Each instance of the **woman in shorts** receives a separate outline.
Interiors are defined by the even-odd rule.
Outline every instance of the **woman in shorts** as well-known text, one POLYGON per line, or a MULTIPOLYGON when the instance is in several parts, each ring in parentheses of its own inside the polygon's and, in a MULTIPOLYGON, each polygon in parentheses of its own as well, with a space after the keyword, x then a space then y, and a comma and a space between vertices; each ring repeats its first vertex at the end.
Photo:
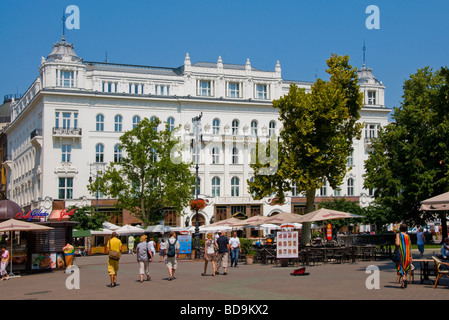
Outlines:
POLYGON ((205 242, 205 255, 204 253, 205 258, 204 271, 201 275, 206 276, 207 266, 208 266, 208 262, 211 261, 213 269, 213 273, 212 276, 215 276, 215 262, 216 256, 215 245, 215 241, 213 236, 212 233, 208 233, 206 238, 207 238, 205 242))

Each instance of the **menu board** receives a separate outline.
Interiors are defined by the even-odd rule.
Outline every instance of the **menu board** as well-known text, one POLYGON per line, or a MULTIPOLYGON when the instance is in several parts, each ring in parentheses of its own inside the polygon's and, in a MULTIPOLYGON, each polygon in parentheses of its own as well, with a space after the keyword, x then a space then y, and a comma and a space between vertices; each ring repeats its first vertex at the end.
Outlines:
POLYGON ((277 254, 277 258, 298 258, 298 231, 278 231, 277 234, 277 246, 276 250, 277 254))
POLYGON ((35 254, 32 254, 31 270, 35 270, 50 269, 56 268, 57 264, 57 254, 55 253, 39 253, 35 254))
POLYGON ((178 235, 178 237, 177 237, 180 244, 179 254, 186 254, 191 253, 191 249, 192 237, 191 235, 178 235))

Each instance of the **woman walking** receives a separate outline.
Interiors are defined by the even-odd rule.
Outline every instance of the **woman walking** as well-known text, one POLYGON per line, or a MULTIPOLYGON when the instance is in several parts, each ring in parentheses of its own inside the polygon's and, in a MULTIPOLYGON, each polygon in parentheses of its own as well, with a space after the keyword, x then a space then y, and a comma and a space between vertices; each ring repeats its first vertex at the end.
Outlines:
POLYGON ((401 288, 407 288, 407 279, 406 281, 407 276, 410 271, 411 263, 412 262, 411 245, 410 237, 406 233, 408 229, 406 224, 401 224, 400 228, 400 232, 396 234, 396 238, 395 243, 400 253, 400 262, 397 263, 397 274, 402 277, 402 281, 401 288))
POLYGON ((164 262, 164 258, 166 250, 166 244, 164 239, 161 239, 160 244, 159 254, 160 256, 161 261, 159 262, 164 262))
POLYGON ((147 282, 151 280, 149 266, 149 262, 152 258, 152 253, 150 249, 149 251, 148 245, 146 241, 148 236, 144 235, 143 234, 140 238, 140 241, 136 248, 137 258, 137 262, 139 263, 139 267, 140 283, 142 283, 145 274, 147 278, 147 282))
POLYGON ((215 261, 216 257, 215 246, 215 241, 213 236, 211 232, 207 234, 207 239, 205 243, 205 260, 203 276, 206 276, 207 266, 209 261, 211 261, 213 269, 212 277, 213 276, 215 276, 215 261))

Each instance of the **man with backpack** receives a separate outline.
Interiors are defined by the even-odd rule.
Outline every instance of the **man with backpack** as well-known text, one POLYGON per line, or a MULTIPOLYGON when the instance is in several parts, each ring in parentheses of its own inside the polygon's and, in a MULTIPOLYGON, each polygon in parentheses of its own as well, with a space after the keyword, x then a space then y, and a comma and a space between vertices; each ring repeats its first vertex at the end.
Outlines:
POLYGON ((180 245, 176 238, 176 233, 172 231, 170 234, 171 237, 168 239, 167 243, 166 254, 165 252, 166 259, 166 263, 168 268, 169 274, 169 281, 176 279, 174 276, 176 268, 177 268, 177 258, 179 254, 179 251, 180 245))

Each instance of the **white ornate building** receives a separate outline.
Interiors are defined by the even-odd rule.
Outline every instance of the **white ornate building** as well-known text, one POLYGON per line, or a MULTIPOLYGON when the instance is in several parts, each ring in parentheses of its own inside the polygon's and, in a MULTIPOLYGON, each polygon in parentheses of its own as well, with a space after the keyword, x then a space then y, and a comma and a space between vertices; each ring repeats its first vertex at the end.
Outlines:
MULTIPOLYGON (((181 135, 188 145, 193 137, 192 118, 202 113, 202 128, 203 140, 199 154, 200 197, 207 200, 208 206, 200 213, 202 222, 208 224, 212 217, 221 220, 237 213, 270 215, 275 212, 300 210, 304 199, 294 191, 283 206, 270 205, 271 199, 253 200, 248 192, 247 181, 254 175, 249 165, 250 153, 256 139, 267 140, 271 134, 279 134, 280 124, 277 112, 272 106, 272 101, 287 93, 291 82, 308 89, 311 83, 283 80, 279 61, 273 65, 274 71, 264 71, 254 68, 248 59, 244 65, 226 64, 219 57, 216 63, 200 62, 192 63, 187 53, 181 67, 171 68, 84 61, 75 54, 73 45, 63 40, 54 44, 53 50, 46 59, 42 57, 38 75, 22 98, 12 104, 11 124, 5 129, 8 141, 8 157, 4 164, 7 169, 7 197, 27 209, 41 209, 51 213, 54 200, 65 200, 65 206, 78 205, 96 205, 103 209, 111 205, 111 201, 90 195, 87 190, 88 181, 109 162, 118 160, 121 156, 117 148, 121 134, 130 129, 143 118, 155 117, 174 126, 182 125, 181 135)), ((364 164, 371 138, 376 136, 380 127, 387 124, 389 109, 385 108, 384 97, 385 86, 373 77, 372 70, 364 66, 359 71, 360 85, 365 97, 360 121, 365 123, 365 131, 361 140, 354 141, 354 152, 347 165, 352 167, 339 190, 331 190, 329 186, 317 190, 318 200, 331 196, 345 196, 358 199, 361 205, 367 205, 371 199, 370 191, 363 189, 364 164)), ((192 225, 193 215, 187 207, 184 215, 176 220, 167 219, 166 223, 179 226, 192 225)), ((183 156, 193 159, 192 149, 183 156)))

